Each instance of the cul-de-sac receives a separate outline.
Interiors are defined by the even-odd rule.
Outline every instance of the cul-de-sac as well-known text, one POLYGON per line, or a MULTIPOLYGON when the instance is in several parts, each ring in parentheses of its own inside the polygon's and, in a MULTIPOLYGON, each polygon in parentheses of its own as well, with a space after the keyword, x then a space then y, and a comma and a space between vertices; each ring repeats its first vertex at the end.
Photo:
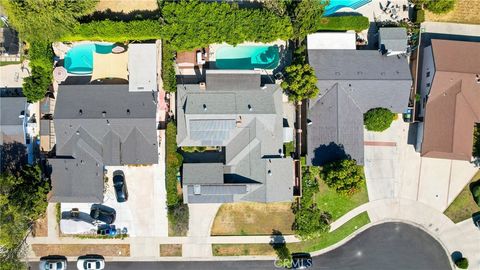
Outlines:
POLYGON ((276 270, 285 269, 354 270, 480 270, 480 0, 0 0, 0 270, 99 270, 103 269, 122 270, 276 270))

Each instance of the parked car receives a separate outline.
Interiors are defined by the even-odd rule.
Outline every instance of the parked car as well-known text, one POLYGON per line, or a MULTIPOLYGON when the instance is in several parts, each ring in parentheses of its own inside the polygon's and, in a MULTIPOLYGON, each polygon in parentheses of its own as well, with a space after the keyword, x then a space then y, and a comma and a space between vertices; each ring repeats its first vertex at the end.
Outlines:
POLYGON ((304 269, 311 268, 313 264, 313 261, 311 255, 308 253, 292 253, 292 269, 304 269))
POLYGON ((87 256, 82 256, 77 259, 77 269, 82 270, 100 270, 105 268, 105 262, 103 257, 98 255, 85 255, 87 256))
POLYGON ((58 256, 50 256, 48 257, 44 257, 40 259, 39 265, 39 269, 42 270, 63 270, 67 269, 67 261, 65 257, 58 256))
POLYGON ((116 217, 116 213, 115 209, 109 207, 104 205, 98 204, 93 204, 91 208, 90 215, 93 219, 101 221, 107 224, 111 224, 114 223, 116 217))
POLYGON ((115 190, 117 202, 124 202, 128 200, 128 193, 126 184, 125 179, 124 172, 120 170, 118 170, 113 172, 113 183, 115 190))

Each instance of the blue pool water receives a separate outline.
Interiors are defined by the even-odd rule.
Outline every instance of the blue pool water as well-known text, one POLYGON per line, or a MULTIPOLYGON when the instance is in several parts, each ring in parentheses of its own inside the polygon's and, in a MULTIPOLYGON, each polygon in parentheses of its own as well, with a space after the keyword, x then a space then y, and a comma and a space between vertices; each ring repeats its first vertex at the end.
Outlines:
POLYGON ((256 68, 265 69, 273 69, 278 66, 279 60, 279 51, 278 46, 273 46, 225 46, 218 49, 216 53, 216 67, 219 69, 252 69, 256 68))
POLYGON ((337 11, 342 8, 347 7, 354 9, 354 10, 372 1, 370 0, 330 0, 329 6, 328 4, 325 9, 324 16, 328 16, 331 15, 337 11))
POLYGON ((64 60, 64 67, 67 69, 68 73, 77 74, 88 74, 92 73, 93 67, 93 52, 103 54, 107 54, 112 52, 113 44, 96 44, 92 43, 90 44, 83 44, 77 45, 70 49, 67 53, 64 60))

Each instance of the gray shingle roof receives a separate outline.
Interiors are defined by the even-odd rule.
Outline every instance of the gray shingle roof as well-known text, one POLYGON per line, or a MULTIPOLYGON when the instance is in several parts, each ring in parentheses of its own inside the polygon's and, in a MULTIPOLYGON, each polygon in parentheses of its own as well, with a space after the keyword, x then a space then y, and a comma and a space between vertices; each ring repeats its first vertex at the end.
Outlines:
POLYGON ((279 85, 267 85, 261 88, 259 74, 255 74, 254 86, 245 78, 252 75, 241 71, 239 75, 230 73, 221 72, 217 74, 207 73, 207 90, 201 90, 199 86, 185 85, 177 87, 177 124, 178 128, 177 141, 181 146, 196 146, 200 145, 211 146, 225 146, 225 164, 210 164, 206 163, 192 164, 184 164, 183 175, 184 201, 190 203, 253 201, 262 202, 291 200, 293 196, 293 162, 292 158, 284 159, 280 157, 281 150, 283 146, 282 105, 282 93, 279 85), (212 184, 210 179, 214 179, 215 184, 222 184, 226 190, 217 187, 218 193, 210 194, 208 190, 204 188, 212 184), (232 184, 245 186, 245 191, 229 193, 232 184), (197 192, 199 189, 202 195, 184 194, 195 187, 190 184, 197 184, 197 192), (268 180, 268 170, 275 171, 275 179, 268 180), (210 90, 212 79, 218 83, 214 90, 210 90), (230 88, 229 82, 236 85, 230 88))
POLYGON ((260 84, 260 80, 261 78, 256 71, 244 70, 233 73, 228 70, 206 70, 206 84, 208 88, 208 91, 237 91, 257 89, 260 84))
POLYGON ((25 97, 0 97, 0 145, 6 142, 10 142, 17 141, 24 144, 24 136, 23 119, 18 117, 26 110, 27 101, 25 97))
POLYGON ((406 28, 398 27, 383 27, 379 29, 379 45, 381 50, 396 51, 406 51, 408 46, 407 37, 407 33, 406 28))
POLYGON ((308 119, 313 122, 307 128, 307 148, 308 156, 307 163, 315 165, 319 165, 346 155, 350 156, 360 164, 364 163, 363 150, 363 113, 373 108, 380 107, 387 108, 396 113, 401 113, 407 108, 412 82, 411 75, 407 60, 404 56, 383 56, 378 51, 360 50, 308 50, 309 63, 314 67, 318 80, 317 85, 320 90, 319 96, 309 101, 308 110, 308 119))
POLYGON ((158 162, 156 130, 156 107, 153 101, 152 92, 128 92, 128 85, 62 85, 59 90, 55 109, 54 118, 56 141, 56 156, 63 160, 62 156, 74 159, 62 163, 55 158, 49 160, 52 165, 52 180, 54 184, 55 197, 67 201, 69 196, 74 200, 82 200, 87 201, 93 198, 89 195, 92 191, 87 184, 75 186, 78 190, 72 191, 64 185, 70 185, 71 180, 68 175, 78 175, 76 181, 86 181, 96 186, 103 184, 103 173, 92 175, 92 163, 98 164, 103 171, 103 165, 148 164, 154 164, 158 162), (82 166, 75 166, 71 164, 86 164, 82 166), (69 173, 65 173, 67 168, 69 173))

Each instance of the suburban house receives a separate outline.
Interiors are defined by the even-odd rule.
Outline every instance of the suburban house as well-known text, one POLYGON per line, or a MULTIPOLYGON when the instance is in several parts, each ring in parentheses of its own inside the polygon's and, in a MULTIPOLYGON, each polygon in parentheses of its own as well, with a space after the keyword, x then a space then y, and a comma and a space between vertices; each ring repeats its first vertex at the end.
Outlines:
POLYGON ((88 85, 60 85, 58 92, 53 121, 55 129, 55 157, 47 159, 51 166, 52 194, 50 201, 57 202, 74 202, 99 203, 103 202, 104 182, 104 166, 114 166, 134 164, 158 164, 156 113, 155 95, 148 91, 129 91, 129 84, 115 85, 90 84, 88 85))
POLYGON ((480 63, 479 59, 480 51, 480 42, 469 42, 432 39, 431 45, 425 48, 423 54, 423 63, 420 89, 422 98, 420 108, 420 117, 424 118, 424 122, 419 124, 419 128, 417 140, 417 150, 425 157, 461 160, 471 161, 472 157, 474 124, 480 122, 480 63))
POLYGON ((0 145, 12 143, 17 143, 26 144, 26 126, 27 116, 26 112, 28 107, 26 97, 17 96, 15 97, 0 97, 0 145))
MULTIPOLYGON (((373 108, 381 107, 386 108, 395 113, 402 113, 407 108, 412 84, 412 80, 407 58, 399 55, 391 56, 383 55, 375 50, 358 50, 352 49, 352 44, 335 44, 329 45, 328 43, 320 49, 312 43, 308 48, 308 61, 315 71, 318 80, 319 96, 308 101, 307 116, 307 165, 320 165, 333 160, 348 157, 356 160, 358 164, 364 165, 364 137, 363 114, 373 108)), ((313 36, 321 40, 324 33, 317 33, 313 36)), ((351 42, 355 42, 350 33, 345 34, 351 42)), ((309 41, 314 39, 309 36, 309 41)))
POLYGON ((389 56, 407 53, 408 44, 407 33, 406 28, 400 27, 383 27, 379 29, 378 35, 378 39, 379 49, 382 54, 389 56))
POLYGON ((219 150, 196 153, 198 159, 185 158, 182 173, 184 203, 223 203, 244 201, 267 202, 290 201, 293 197, 294 173, 294 164, 291 157, 284 157, 283 148, 284 139, 282 105, 282 90, 278 84, 261 84, 261 76, 257 71, 217 70, 206 70, 206 83, 177 85, 177 142, 180 147, 202 146, 207 147, 215 147, 219 150))

